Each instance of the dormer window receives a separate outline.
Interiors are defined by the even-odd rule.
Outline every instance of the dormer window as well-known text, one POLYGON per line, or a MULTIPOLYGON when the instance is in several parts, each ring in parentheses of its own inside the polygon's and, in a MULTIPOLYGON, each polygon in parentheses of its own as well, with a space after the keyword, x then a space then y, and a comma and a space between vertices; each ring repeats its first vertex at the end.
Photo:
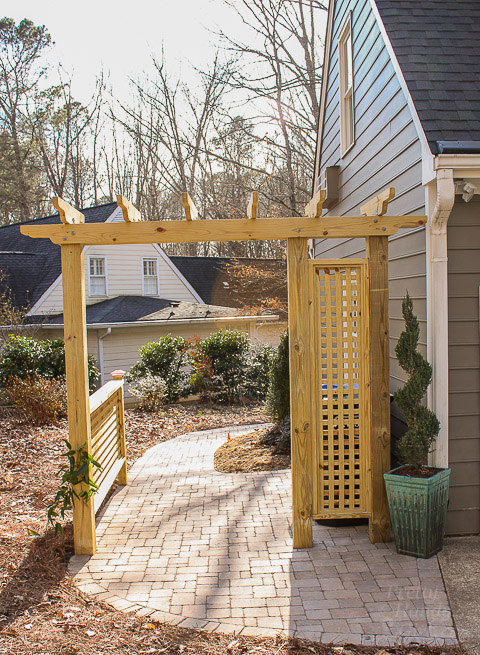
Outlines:
POLYGON ((354 132, 354 104, 353 81, 353 60, 352 37, 352 28, 351 13, 350 13, 341 32, 338 43, 339 49, 339 80, 340 102, 340 122, 341 144, 341 151, 342 157, 353 146, 355 137, 354 132))
POLYGON ((103 297, 107 296, 106 262, 105 257, 89 257, 89 290, 90 296, 96 296, 103 297))
POLYGON ((151 259, 143 259, 143 295, 149 295, 154 296, 158 295, 158 260, 155 258, 151 259))

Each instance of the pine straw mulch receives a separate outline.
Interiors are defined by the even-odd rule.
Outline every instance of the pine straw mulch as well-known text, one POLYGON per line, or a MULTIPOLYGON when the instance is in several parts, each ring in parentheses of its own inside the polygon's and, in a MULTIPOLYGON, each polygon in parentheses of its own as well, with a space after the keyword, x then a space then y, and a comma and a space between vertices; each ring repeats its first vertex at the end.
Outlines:
POLYGON ((290 420, 288 419, 278 426, 257 429, 245 435, 235 437, 221 445, 214 454, 214 466, 217 471, 232 473, 287 469, 291 467, 290 446, 290 420))
MULTIPOLYGON (((39 428, 25 425, 4 411, 0 421, 0 651, 4 655, 127 655, 160 654, 170 655, 194 653, 198 655, 297 655, 353 653, 376 654, 380 649, 368 647, 335 648, 292 639, 239 637, 180 628, 123 613, 80 592, 72 583, 67 572, 68 560, 73 551, 71 523, 66 524, 63 534, 55 537, 51 529, 41 538, 28 536, 28 527, 44 534, 45 526, 45 509, 51 500, 58 484, 55 473, 59 466, 64 446, 60 439, 67 437, 66 423, 39 428)), ((157 416, 134 411, 127 411, 126 422, 130 461, 134 461, 150 446, 185 432, 222 426, 262 422, 267 419, 256 407, 211 409, 197 406, 168 408, 157 416)), ((438 655, 446 651, 454 655, 463 651, 452 648, 416 647, 412 648, 389 648, 388 653, 428 655, 438 655)))

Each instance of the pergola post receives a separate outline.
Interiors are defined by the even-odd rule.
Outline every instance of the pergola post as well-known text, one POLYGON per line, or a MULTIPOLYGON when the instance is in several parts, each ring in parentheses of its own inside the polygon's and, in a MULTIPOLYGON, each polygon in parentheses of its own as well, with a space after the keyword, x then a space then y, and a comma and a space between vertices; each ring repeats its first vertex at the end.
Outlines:
POLYGON ((366 253, 369 260, 370 351, 371 399, 371 451, 370 455, 371 469, 370 488, 371 504, 371 517, 369 521, 369 532, 371 543, 391 541, 391 530, 388 503, 382 474, 390 469, 390 400, 389 377, 389 301, 388 278, 388 236, 366 237, 366 253))
MULTIPOLYGON (((81 244, 61 246, 65 356, 69 434, 69 439, 72 449, 76 450, 82 447, 92 453, 88 375, 85 291, 84 248, 81 244)), ((76 554, 94 554, 96 549, 95 518, 93 495, 86 501, 75 499, 73 511, 74 545, 76 554)), ((89 490, 83 482, 77 493, 89 490)))
POLYGON ((309 296, 309 280, 307 238, 288 238, 287 243, 289 348, 290 376, 291 438, 293 530, 293 548, 306 548, 312 546, 312 433, 312 406, 311 391, 312 387, 311 372, 312 346, 310 342, 310 318, 311 304, 309 296))

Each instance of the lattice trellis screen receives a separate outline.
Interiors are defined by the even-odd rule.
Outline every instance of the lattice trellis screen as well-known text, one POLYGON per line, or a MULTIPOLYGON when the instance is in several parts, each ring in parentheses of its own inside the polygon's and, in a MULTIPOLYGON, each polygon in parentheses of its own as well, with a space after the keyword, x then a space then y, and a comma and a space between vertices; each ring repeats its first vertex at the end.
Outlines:
POLYGON ((313 315, 315 341, 313 374, 315 391, 313 404, 314 426, 314 475, 313 514, 318 518, 353 517, 368 516, 370 512, 369 487, 370 429, 368 292, 368 265, 366 260, 344 260, 335 262, 316 260, 312 262, 312 276, 314 307, 313 315))

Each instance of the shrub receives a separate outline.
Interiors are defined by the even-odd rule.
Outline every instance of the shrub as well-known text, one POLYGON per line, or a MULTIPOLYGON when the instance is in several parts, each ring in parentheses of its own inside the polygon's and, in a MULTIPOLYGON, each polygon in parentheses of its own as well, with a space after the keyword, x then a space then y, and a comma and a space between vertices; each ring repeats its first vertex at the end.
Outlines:
POLYGON ((147 375, 136 379, 133 384, 130 385, 129 389, 131 394, 139 399, 140 403, 140 407, 148 411, 157 411, 164 401, 167 389, 167 385, 163 378, 147 373, 147 375))
POLYGON ((128 383, 149 375, 161 377, 166 382, 165 401, 169 403, 176 402, 179 398, 187 396, 190 392, 189 373, 185 370, 189 363, 186 342, 182 337, 174 337, 168 334, 157 341, 146 344, 139 352, 141 359, 130 370, 126 377, 128 383))
POLYGON ((265 401, 270 383, 270 370, 273 358, 276 351, 274 347, 264 344, 256 344, 251 347, 246 359, 243 386, 243 392, 246 397, 253 400, 265 401))
POLYGON ((37 376, 23 378, 15 377, 10 377, 6 384, 6 389, 9 400, 16 410, 25 420, 38 425, 46 424, 66 415, 67 407, 66 386, 64 380, 37 376))
POLYGON ((192 379, 195 388, 205 400, 230 403, 239 401, 242 394, 245 375, 246 360, 249 349, 249 342, 246 334, 237 330, 219 330, 198 343, 192 354, 193 364, 195 370, 192 379))
POLYGON ((395 350, 398 361, 403 370, 409 375, 409 379, 402 388, 395 393, 394 399, 401 409, 407 422, 408 430, 398 442, 398 452, 405 463, 418 470, 426 460, 428 453, 440 430, 440 424, 435 414, 425 406, 421 404, 432 378, 432 368, 429 363, 417 350, 420 333, 417 317, 413 312, 413 304, 408 292, 402 303, 402 312, 405 323, 405 329, 401 334, 395 350))
POLYGON ((266 409, 276 424, 280 424, 290 414, 290 391, 289 368, 289 343, 288 332, 285 332, 282 336, 276 352, 273 357, 270 372, 270 383, 268 388, 266 404, 266 409))
MULTIPOLYGON (((49 340, 37 340, 31 337, 10 335, 3 352, 0 356, 0 384, 5 386, 9 378, 14 377, 22 379, 37 377, 51 379, 63 379, 65 375, 65 354, 64 343, 63 339, 49 340)), ((88 355, 89 391, 94 390, 99 374, 94 356, 88 355)))

